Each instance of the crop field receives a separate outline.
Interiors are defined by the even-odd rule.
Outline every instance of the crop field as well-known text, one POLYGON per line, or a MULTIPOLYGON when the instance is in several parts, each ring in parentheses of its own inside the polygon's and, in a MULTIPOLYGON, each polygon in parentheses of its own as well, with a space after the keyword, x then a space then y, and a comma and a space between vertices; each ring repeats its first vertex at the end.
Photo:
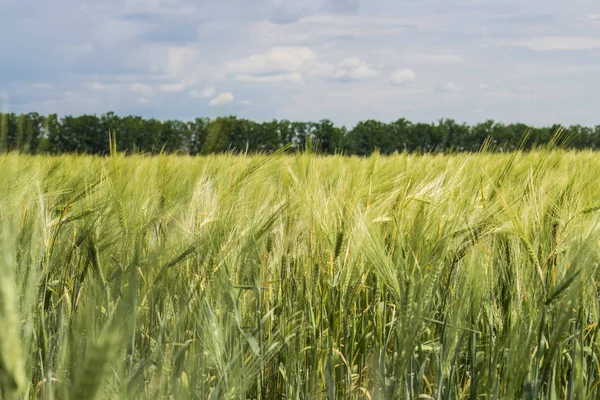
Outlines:
POLYGON ((0 399, 467 399, 600 399, 599 269, 600 253, 600 158, 596 153, 541 149, 529 153, 440 155, 375 155, 365 158, 303 154, 182 156, 31 156, 13 153, 0 155, 0 399))

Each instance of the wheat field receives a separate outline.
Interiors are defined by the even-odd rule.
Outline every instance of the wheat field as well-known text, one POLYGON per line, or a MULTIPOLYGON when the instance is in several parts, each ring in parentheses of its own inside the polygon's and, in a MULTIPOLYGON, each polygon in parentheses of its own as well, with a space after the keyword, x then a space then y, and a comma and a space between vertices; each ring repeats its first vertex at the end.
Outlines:
POLYGON ((530 153, 441 155, 373 155, 367 158, 312 155, 217 155, 204 157, 124 155, 105 157, 0 155, 0 399, 600 399, 599 271, 600 249, 600 159, 596 153, 541 149, 530 153))

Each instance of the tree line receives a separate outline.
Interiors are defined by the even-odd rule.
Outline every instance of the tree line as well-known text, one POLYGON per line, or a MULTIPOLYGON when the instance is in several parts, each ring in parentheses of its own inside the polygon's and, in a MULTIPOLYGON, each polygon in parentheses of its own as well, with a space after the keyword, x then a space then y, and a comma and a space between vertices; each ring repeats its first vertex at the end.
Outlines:
POLYGON ((74 153, 106 155, 110 153, 109 135, 114 138, 117 150, 128 153, 139 152, 148 153, 169 152, 193 155, 227 152, 270 152, 286 146, 291 151, 302 150, 309 144, 315 150, 325 154, 369 155, 376 150, 385 155, 397 152, 461 152, 478 151, 485 143, 492 149, 498 151, 508 151, 520 148, 528 150, 536 146, 548 144, 559 130, 566 130, 570 139, 565 147, 576 149, 600 149, 600 126, 588 127, 577 125, 565 128, 557 124, 546 127, 532 127, 522 123, 504 124, 490 120, 472 125, 457 122, 451 119, 442 119, 434 123, 411 122, 403 118, 387 123, 374 120, 361 121, 349 130, 343 126, 337 126, 327 119, 316 122, 305 122, 282 120, 258 122, 233 116, 213 118, 197 118, 192 121, 146 119, 138 116, 119 116, 111 112, 100 115, 64 116, 60 118, 55 114, 44 116, 37 113, 18 114, 12 113, 0 113, 0 151, 20 151, 31 154, 51 154, 74 153))

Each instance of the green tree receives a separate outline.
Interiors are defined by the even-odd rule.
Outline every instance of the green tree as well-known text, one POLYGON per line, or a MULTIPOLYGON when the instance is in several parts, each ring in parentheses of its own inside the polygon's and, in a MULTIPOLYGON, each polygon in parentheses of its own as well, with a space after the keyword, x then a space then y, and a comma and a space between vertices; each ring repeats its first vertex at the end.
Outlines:
POLYGON ((382 122, 370 119, 366 121, 360 122, 350 131, 348 141, 350 150, 353 154, 364 155, 370 154, 374 151, 377 150, 385 154, 393 152, 394 148, 392 141, 391 143, 392 134, 391 136, 392 129, 382 122))
POLYGON ((291 127, 292 147, 295 150, 302 150, 305 148, 306 142, 310 134, 310 127, 308 123, 296 121, 291 123, 291 127))
POLYGON ((201 153, 208 134, 208 127, 210 123, 210 119, 206 118, 197 118, 193 121, 188 123, 188 127, 190 134, 189 140, 189 144, 190 154, 193 155, 199 154, 201 153))
POLYGON ((408 144, 408 137, 410 133, 411 127, 411 122, 403 118, 401 118, 389 124, 388 125, 388 134, 390 139, 391 147, 391 152, 402 152, 407 150, 408 144))

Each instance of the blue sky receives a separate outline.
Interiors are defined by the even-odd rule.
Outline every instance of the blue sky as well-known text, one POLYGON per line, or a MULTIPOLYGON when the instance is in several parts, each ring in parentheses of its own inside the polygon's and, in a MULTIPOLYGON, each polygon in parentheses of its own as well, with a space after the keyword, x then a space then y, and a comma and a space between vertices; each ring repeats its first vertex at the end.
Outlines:
POLYGON ((110 111, 147 117, 188 119, 200 116, 236 115, 257 120, 273 119, 316 120, 326 118, 347 126, 368 118, 390 121, 399 118, 428 122, 444 117, 472 123, 490 118, 505 122, 524 122, 537 125, 564 124, 600 125, 600 5, 597 1, 509 0, 407 0, 230 0, 212 1, 160 0, 107 0, 87 3, 71 0, 4 0, 0 6, 0 25, 7 34, 0 35, 0 101, 5 111, 68 114, 99 113, 110 111))

